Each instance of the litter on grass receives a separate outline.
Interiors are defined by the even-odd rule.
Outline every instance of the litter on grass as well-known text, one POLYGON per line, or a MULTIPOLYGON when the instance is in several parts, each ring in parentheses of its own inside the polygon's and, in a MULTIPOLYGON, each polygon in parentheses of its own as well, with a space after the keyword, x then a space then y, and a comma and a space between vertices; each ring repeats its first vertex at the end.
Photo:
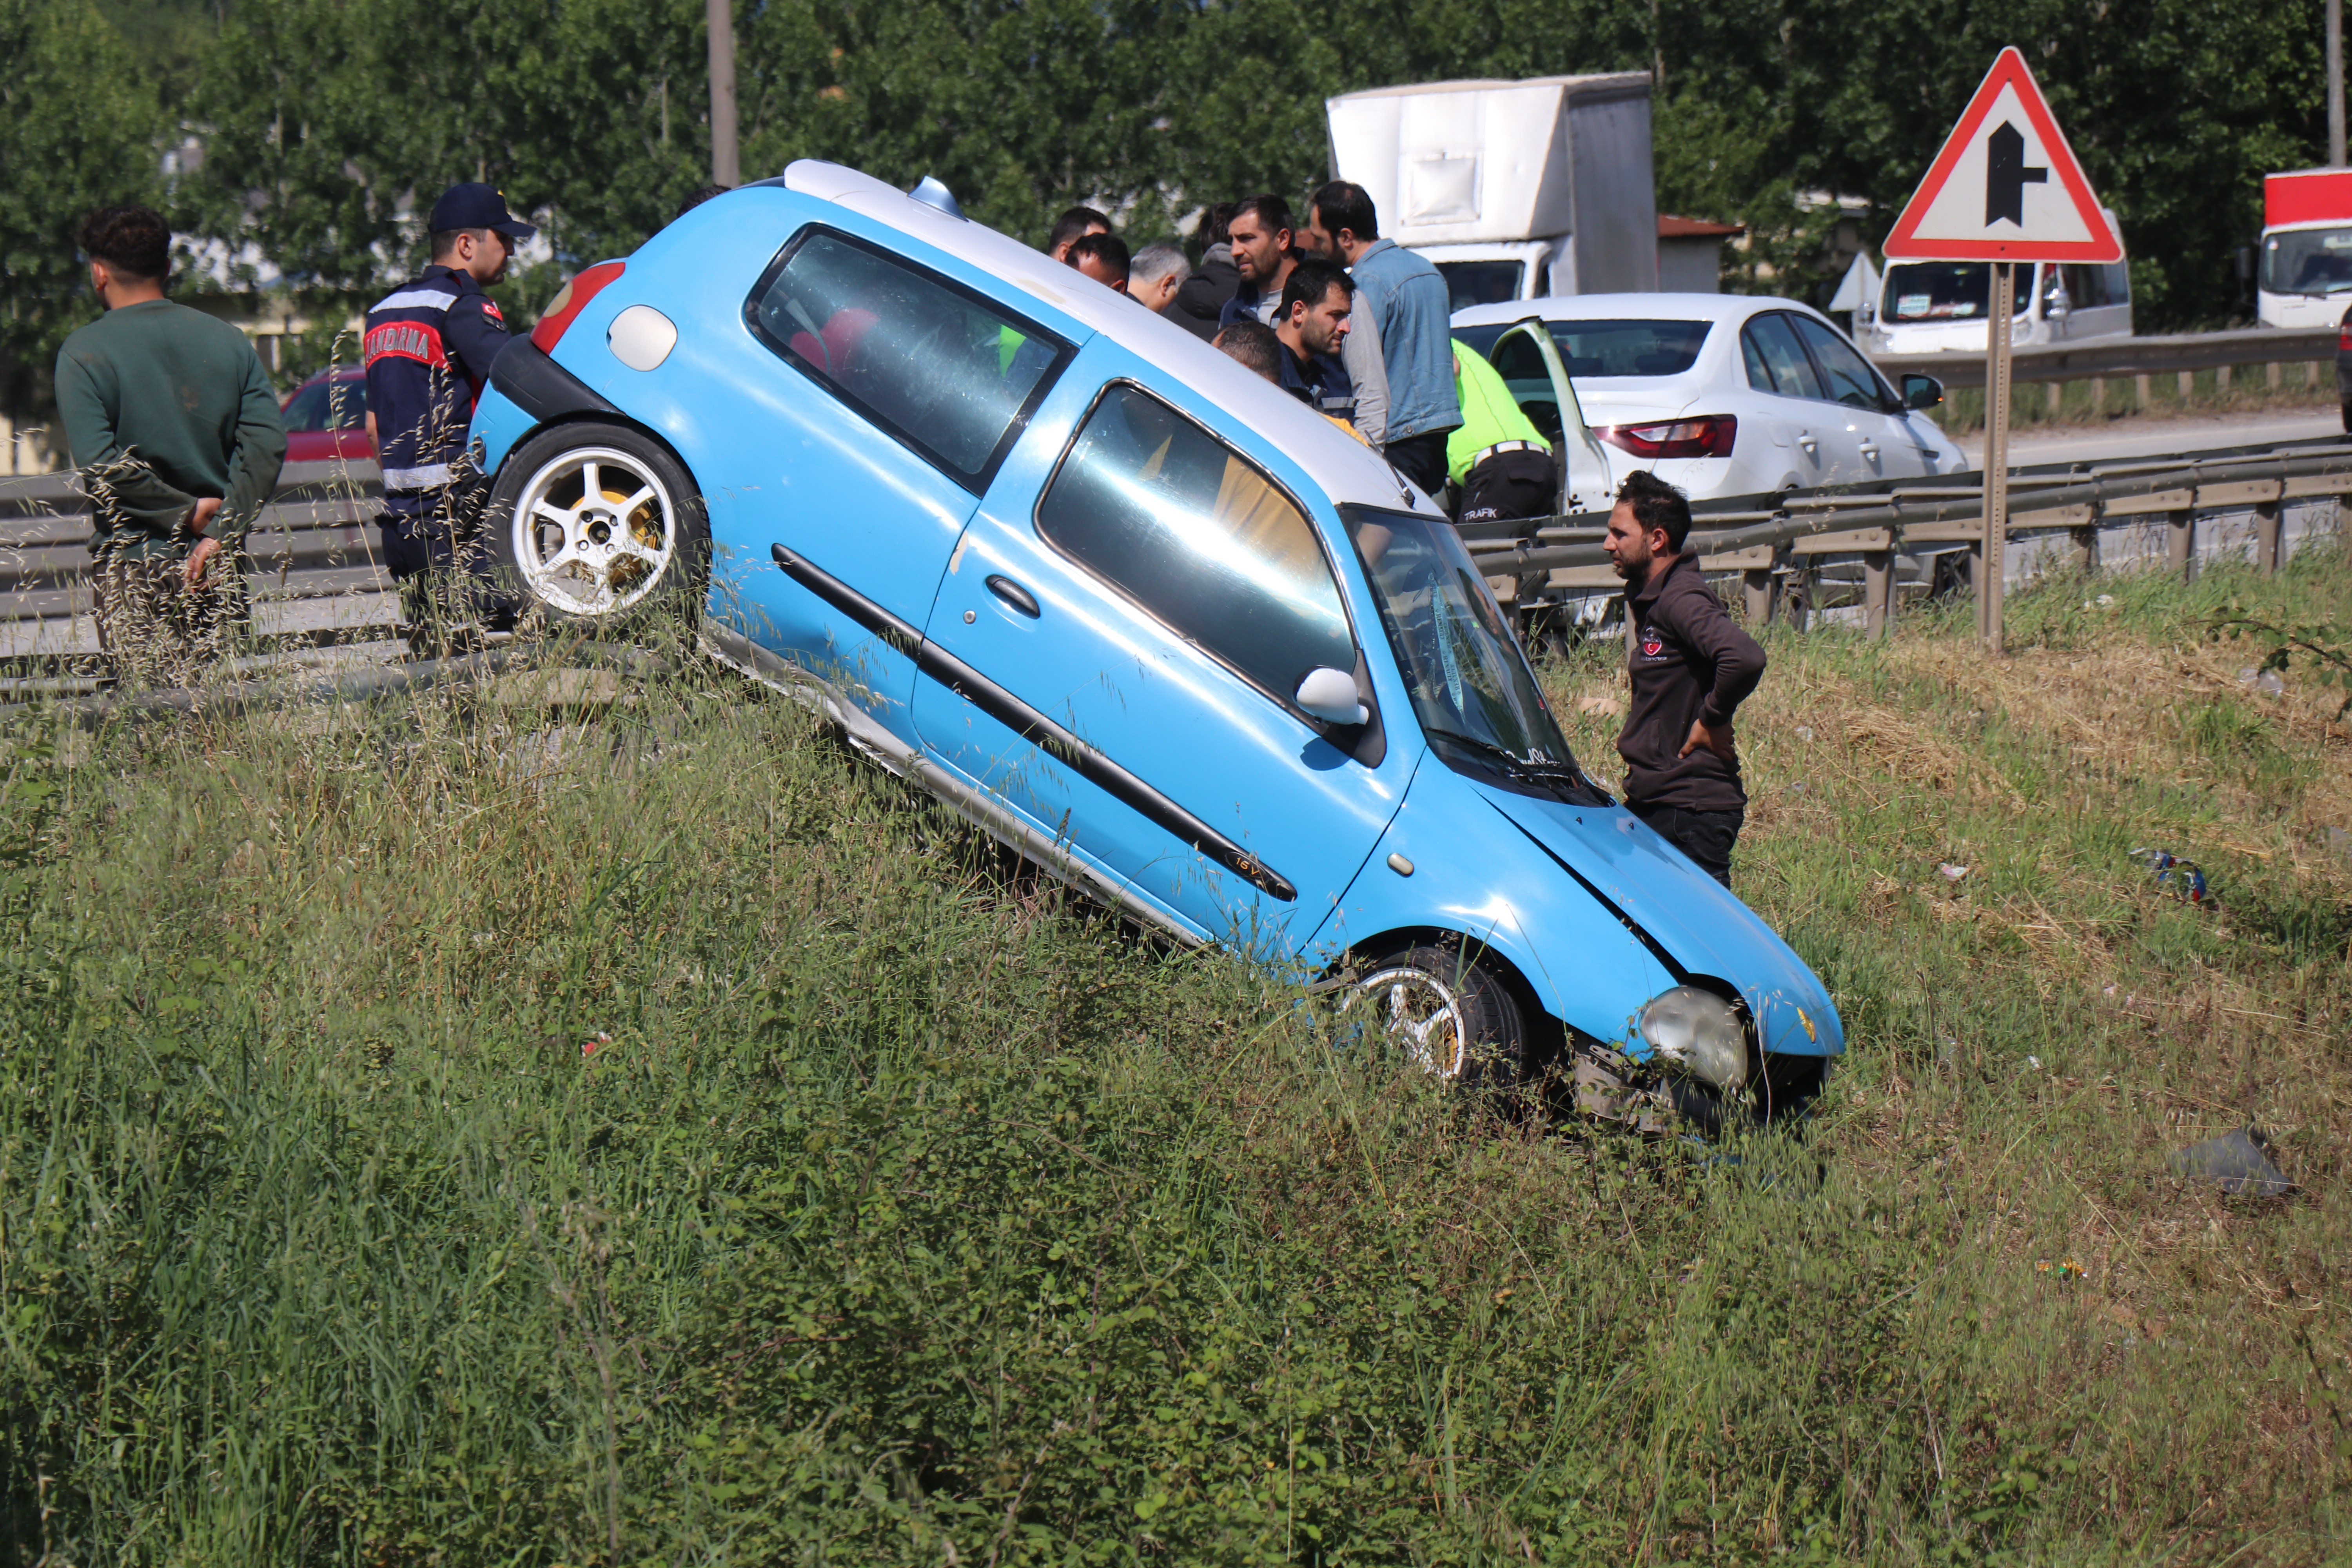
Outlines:
POLYGON ((1948 880, 1957 882, 1968 874, 1969 868, 1953 863, 1939 863, 1937 870, 1948 880))
POLYGON ((2200 868, 2194 862, 2179 858, 2163 848, 2138 847, 2131 851, 2131 856, 2147 867, 2159 889, 2190 904, 2201 907, 2216 907, 2221 900, 2210 889, 2200 868))
POLYGON ((2289 1193, 2294 1187, 2268 1157, 2261 1132, 2250 1126, 2184 1149, 2168 1157, 2168 1165, 2175 1174, 2192 1181, 2208 1181, 2228 1194, 2273 1197, 2289 1193))
POLYGON ((2085 1278, 2088 1270, 2077 1260, 2068 1259, 2054 1263, 2048 1260, 2037 1260, 2035 1268, 2038 1274, 2054 1274, 2059 1279, 2073 1279, 2085 1278))
POLYGON ((2271 696, 2281 696, 2284 690, 2283 678, 2277 670, 2249 666, 2238 672, 2238 679, 2241 684, 2250 686, 2262 694, 2271 696))

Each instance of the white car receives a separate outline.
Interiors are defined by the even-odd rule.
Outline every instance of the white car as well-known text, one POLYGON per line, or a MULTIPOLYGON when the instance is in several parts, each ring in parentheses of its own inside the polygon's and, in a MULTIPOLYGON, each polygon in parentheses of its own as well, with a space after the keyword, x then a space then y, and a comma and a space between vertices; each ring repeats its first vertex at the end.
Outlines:
POLYGON ((1941 402, 1942 387, 1932 377, 1907 374, 1900 395, 1838 329, 1807 305, 1771 297, 1688 293, 1631 293, 1546 298, 1474 307, 1453 315, 1454 336, 1487 354, 1540 429, 1560 404, 1532 334, 1509 329, 1535 318, 1544 322, 1591 433, 1609 447, 1615 473, 1648 468, 1697 500, 1956 472, 1969 466, 1962 450, 1921 411, 1941 402))

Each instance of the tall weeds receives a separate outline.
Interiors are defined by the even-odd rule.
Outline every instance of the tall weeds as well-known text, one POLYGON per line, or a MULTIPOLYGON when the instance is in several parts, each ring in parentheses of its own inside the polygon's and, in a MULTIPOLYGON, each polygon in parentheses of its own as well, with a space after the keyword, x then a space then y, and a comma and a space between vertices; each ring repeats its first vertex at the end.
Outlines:
MULTIPOLYGON (((2177 1089, 2207 1082, 2188 1041, 2147 1046, 2067 954, 2051 982, 1964 994, 1959 980, 2039 940, 2005 911, 1954 920, 1868 879, 2006 803, 1970 777, 1912 783, 1893 728, 1823 719, 1872 706, 1966 742, 2012 791, 2040 790, 2056 754, 1859 644, 1776 642, 1777 731, 1753 730, 1761 820, 1742 848, 1742 883, 1838 988, 1857 1051, 1813 1135, 1705 1147, 1545 1126, 1451 1096, 1344 1034, 1296 986, 1221 956, 1163 951, 1022 873, 777 700, 673 650, 667 673, 555 677, 563 648, 473 689, 75 728, 52 712, 13 721, 0 846, 0 1542, 19 1563, 1345 1562, 2074 1561, 2249 1548, 2242 1562, 2317 1560, 2338 1524, 2322 1373, 2345 1387, 2334 1319, 2250 1310, 2228 1274, 2275 1261, 2216 1248, 2200 1272, 2133 1259, 2200 1200, 2147 1173, 2147 1082, 2105 1100, 2029 1074, 2027 1053, 2081 1085, 2155 1052, 2177 1089), (2246 1378, 2289 1378, 2260 1400, 2265 1453, 2303 1458, 2255 1486, 2228 1445, 2246 1378), (2082 1243, 2080 1193, 2119 1221, 2087 1281, 2057 1287, 2033 1262, 2082 1243), (1830 767, 1795 752, 1804 692, 1830 767)), ((2324 1010, 2341 984, 2282 948, 2232 955, 2196 931, 2172 973, 2216 963, 2324 1010)), ((2335 1209, 2301 1199, 2284 1224, 2306 1244, 2335 1209)), ((2341 1048, 2300 1062, 2337 1092, 2341 1048)))

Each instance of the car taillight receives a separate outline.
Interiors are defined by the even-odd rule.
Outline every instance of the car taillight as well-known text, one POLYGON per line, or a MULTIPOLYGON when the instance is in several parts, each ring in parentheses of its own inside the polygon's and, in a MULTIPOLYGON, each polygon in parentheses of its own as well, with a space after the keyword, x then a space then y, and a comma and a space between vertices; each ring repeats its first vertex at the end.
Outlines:
POLYGON ((2352 325, 2339 327, 2338 353, 2352 353, 2352 325))
POLYGON ((625 269, 625 262, 615 260, 593 265, 573 277, 559 289, 530 334, 531 342, 543 353, 551 353, 577 315, 604 287, 619 278, 625 269))
POLYGON ((1606 426, 1594 428, 1596 437, 1637 457, 1650 459, 1731 457, 1738 429, 1736 416, 1713 416, 1643 424, 1606 426))

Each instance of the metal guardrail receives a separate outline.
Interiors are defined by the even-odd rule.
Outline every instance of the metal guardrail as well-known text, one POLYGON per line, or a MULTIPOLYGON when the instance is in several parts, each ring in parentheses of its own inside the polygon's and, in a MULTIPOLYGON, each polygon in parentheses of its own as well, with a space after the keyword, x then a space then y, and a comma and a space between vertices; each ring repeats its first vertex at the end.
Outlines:
MULTIPOLYGON (((2168 563, 2186 573, 2195 562, 2197 519, 2202 514, 2253 512, 2255 559, 2267 571, 2284 560, 2283 502, 2306 497, 2352 497, 2352 441, 2324 441, 2206 454, 2198 458, 2043 466, 2011 470, 2009 538, 2069 535, 2081 565, 2095 564, 2097 531, 2103 523, 2133 518, 2160 518, 2168 527, 2168 563)), ((1894 557, 1916 545, 1940 545, 1969 552, 1971 583, 1983 554, 1983 474, 1972 472, 1769 498, 1738 498, 1698 505, 1688 545, 1709 573, 1742 572, 1752 617, 1769 614, 1774 578, 1832 557, 1862 561, 1865 626, 1881 633, 1894 609, 1894 557)), ((1544 587, 1571 598, 1620 592, 1601 543, 1607 514, 1595 512, 1516 522, 1472 524, 1461 530, 1480 571, 1519 600, 1523 588, 1544 587)))
MULTIPOLYGON (((2190 334, 2119 338, 2019 349, 2012 353, 2012 380, 2018 382, 2044 382, 2163 374, 2255 364, 2333 362, 2337 351, 2337 329, 2316 330, 2252 329, 2190 334)), ((1978 351, 1872 355, 1873 363, 1897 385, 1903 374, 1933 375, 1948 388, 1981 388, 1985 384, 1985 353, 1978 351)))
MULTIPOLYGON (((371 460, 287 463, 272 499, 247 537, 246 552, 256 597, 268 604, 388 592, 391 584, 377 563, 378 541, 373 521, 382 494, 378 468, 371 460)), ((88 609, 85 587, 91 523, 89 505, 68 472, 0 479, 0 622, 58 622, 88 609)))
MULTIPOLYGON (((2040 465, 2011 469, 2011 537, 2084 531, 2114 516, 2167 514, 2176 532, 2174 558, 2180 563, 2200 512, 2268 509, 2274 540, 2265 563, 2276 564, 2275 514, 2280 501, 2303 496, 2352 495, 2352 440, 2211 451, 2192 458, 2040 465)), ((1789 570, 1797 552, 1885 558, 1914 542, 1981 547, 1983 474, 1969 472, 1763 497, 1731 498, 1696 504, 1692 545, 1709 570, 1759 574, 1789 570)), ((385 593, 391 585, 375 559, 379 481, 373 462, 341 460, 286 465, 278 490, 247 541, 257 600, 280 603, 385 593)), ((80 610, 90 525, 87 504, 68 474, 0 479, 0 621, 55 623, 80 610)), ((1609 563, 1601 544, 1606 511, 1465 525, 1459 530, 1484 574, 1511 584, 1559 574, 1591 575, 1609 563)), ((376 616, 349 618, 346 627, 392 621, 388 599, 376 616)), ((1612 584, 1597 577, 1569 590, 1606 593, 1612 584)))

